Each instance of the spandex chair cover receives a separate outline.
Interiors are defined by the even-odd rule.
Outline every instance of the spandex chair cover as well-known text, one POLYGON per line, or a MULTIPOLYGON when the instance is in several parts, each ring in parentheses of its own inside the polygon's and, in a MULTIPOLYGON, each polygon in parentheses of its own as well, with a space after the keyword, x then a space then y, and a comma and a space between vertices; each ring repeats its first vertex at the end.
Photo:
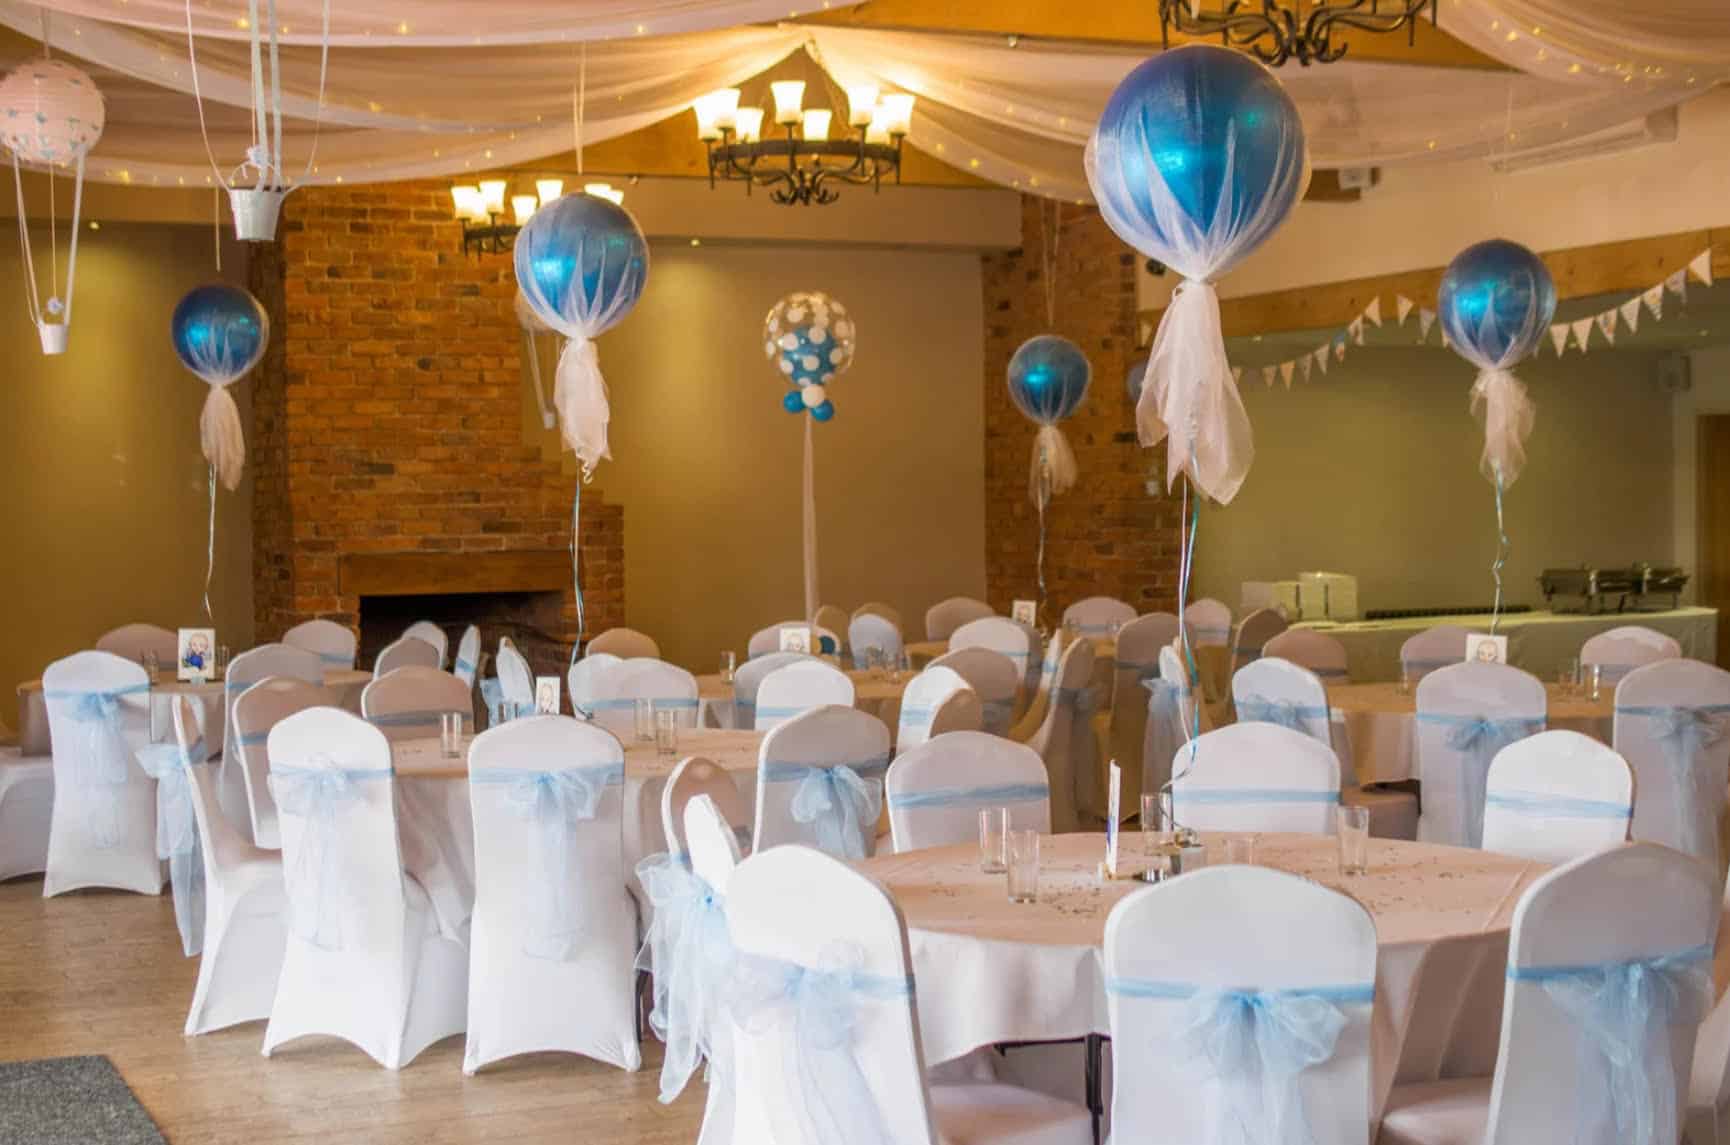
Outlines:
POLYGON ((1600 683, 1615 684, 1635 668, 1662 661, 1681 658, 1682 654, 1681 644, 1671 636, 1642 626, 1620 626, 1592 636, 1582 643, 1579 659, 1583 668, 1598 667, 1600 671, 1600 683))
POLYGON ((952 694, 970 690, 966 679, 952 669, 932 664, 908 682, 903 692, 896 741, 897 754, 919 745, 939 732, 933 730, 939 709, 952 694))
POLYGON ((1008 734, 1012 722, 1022 674, 1020 668, 1004 654, 981 647, 973 647, 948 652, 932 661, 928 668, 942 667, 957 672, 979 698, 981 713, 981 730, 1003 737, 1008 734))
MULTIPOLYGON (((780 632, 784 629, 813 627, 809 622, 801 620, 790 620, 773 624, 754 633, 748 643, 747 660, 780 651, 780 632)), ((846 629, 833 630, 818 624, 814 629, 820 647, 811 650, 812 654, 838 655, 842 650, 842 639, 846 629)))
POLYGON ((822 660, 806 657, 797 662, 784 665, 763 677, 757 690, 754 712, 754 727, 758 730, 773 729, 793 718, 824 705, 841 705, 851 707, 855 701, 855 686, 845 673, 822 660))
POLYGON ((1432 671, 1460 663, 1465 660, 1467 629, 1454 625, 1437 625, 1406 639, 1399 650, 1403 676, 1414 686, 1432 671))
POLYGON ((1208 646, 1229 645, 1231 638, 1231 612, 1228 606, 1215 598, 1200 598, 1188 604, 1182 617, 1184 625, 1188 629, 1190 643, 1195 646, 1208 646))
POLYGON ((354 669, 357 653, 357 635, 348 627, 326 619, 313 619, 293 626, 284 633, 281 642, 289 646, 313 652, 328 669, 354 669))
POLYGON ((244 782, 249 816, 250 839, 257 846, 274 852, 281 848, 276 806, 269 789, 268 734, 278 721, 304 709, 327 705, 330 699, 324 687, 285 677, 267 677, 236 696, 232 707, 224 754, 230 767, 238 764, 244 782))
POLYGON ((652 638, 641 632, 627 627, 615 627, 601 632, 589 641, 585 649, 585 657, 601 653, 611 654, 622 659, 633 659, 637 658, 658 659, 660 655, 658 644, 652 638))
POLYGON ((1631 670, 1616 688, 1612 743, 1634 770, 1637 798, 1631 829, 1633 839, 1660 843, 1700 859, 1722 876, 1724 865, 1720 835, 1726 803, 1726 774, 1730 774, 1730 673, 1699 661, 1672 659, 1631 670))
POLYGON ((949 637, 948 650, 953 652, 969 648, 983 648, 1008 657, 1018 671, 1018 718, 1026 712, 1040 684, 1040 663, 1041 647, 1039 634, 1031 627, 1011 619, 1000 617, 986 617, 963 624, 949 637))
POLYGON ((422 620, 413 623, 404 630, 402 638, 413 638, 422 640, 434 647, 438 655, 437 667, 443 668, 448 658, 448 650, 449 644, 448 635, 443 628, 431 621, 422 620))
POLYGON ((147 652, 154 652, 160 665, 165 669, 172 669, 178 659, 178 638, 176 632, 156 625, 145 623, 129 623, 106 632, 97 639, 94 646, 96 650, 107 652, 138 663, 147 652))
POLYGON ((1483 849, 1528 857, 1542 862, 1559 863, 1622 844, 1628 836, 1634 793, 1633 772, 1619 754, 1596 740, 1571 730, 1554 730, 1539 733, 1503 748, 1492 761, 1487 781, 1482 842, 1483 849))
MULTIPOLYGON (((1239 622, 1232 643, 1234 670, 1261 657, 1268 642, 1288 630, 1288 623, 1283 613, 1275 609, 1261 608, 1250 612, 1239 622)), ((1304 662, 1288 654, 1283 657, 1299 663, 1304 662)))
POLYGON ((1277 634, 1264 643, 1260 654, 1265 657, 1277 657, 1305 668, 1324 681, 1344 682, 1349 676, 1346 646, 1336 638, 1325 633, 1300 628, 1287 630, 1277 634))
POLYGON ((424 667, 441 669, 442 657, 438 647, 419 637, 406 635, 382 649, 374 660, 373 672, 375 679, 402 667, 424 667))
POLYGON ((531 714, 534 710, 534 673, 527 660, 515 647, 502 641, 495 659, 500 689, 503 719, 513 718, 513 714, 531 714))
POLYGON ((478 735, 470 751, 470 793, 475 833, 475 906, 473 911, 465 1073, 517 1054, 551 1049, 578 1053, 633 1071, 641 1065, 634 1015, 635 914, 622 863, 623 750, 616 738, 602 729, 567 717, 540 715, 514 721, 478 735))
POLYGON ((263 1044, 264 1056, 297 1037, 320 1034, 348 1040, 388 1069, 408 1065, 426 1046, 465 1029, 468 952, 461 942, 442 937, 424 889, 403 870, 398 837, 390 745, 383 732, 358 717, 333 708, 314 708, 281 720, 268 734, 272 792, 279 811, 289 928, 281 974, 263 1044))
POLYGON ((757 698, 762 681, 772 672, 784 666, 814 658, 800 653, 771 652, 751 659, 737 667, 733 684, 734 698, 734 728, 746 728, 754 726, 757 698))
POLYGON ((994 616, 994 610, 987 602, 963 596, 954 596, 939 602, 928 609, 925 617, 926 639, 932 641, 948 641, 954 632, 963 625, 972 621, 994 616))
POLYGON ((833 704, 814 708, 777 726, 762 742, 757 780, 754 854, 783 843, 798 842, 852 860, 873 854, 882 804, 883 781, 890 759, 889 731, 881 721, 848 705, 833 704))
POLYGON ((1051 694, 1063 653, 1071 643, 1081 643, 1078 639, 1072 639, 1060 628, 1054 632, 1044 647, 1044 654, 1038 665, 1037 688, 1029 694, 1029 703, 1011 732, 1011 738, 1024 743, 1032 738, 1045 723, 1052 700, 1051 694))
MULTIPOLYGON (((655 710, 674 710, 682 727, 695 727, 699 705, 699 684, 691 673, 674 665, 652 658, 639 658, 609 663, 583 681, 581 708, 594 722, 616 735, 627 738, 635 733, 635 707, 639 700, 650 700, 655 710)), ((580 701, 574 685, 571 693, 574 706, 580 701)))
POLYGON ((1099 753, 1091 718, 1099 703, 1096 691, 1091 684, 1094 657, 1091 640, 1077 639, 1064 650, 1051 688, 1051 697, 1038 730, 1025 742, 1044 759, 1048 776, 1053 830, 1059 833, 1079 830, 1081 809, 1093 807, 1101 785, 1099 753))
POLYGON ((737 842, 742 846, 749 846, 752 810, 729 773, 723 768, 706 758, 694 756, 683 760, 675 767, 663 789, 660 812, 670 854, 676 858, 685 857, 689 851, 685 836, 685 807, 699 796, 707 797, 714 813, 720 815, 737 842))
MULTIPOLYGON (((1178 638, 1179 621, 1173 613, 1155 612, 1130 620, 1117 633, 1113 672, 1108 744, 1109 757, 1117 761, 1123 769, 1122 807, 1138 808, 1146 762, 1143 753, 1147 736, 1148 708, 1148 682, 1158 680, 1160 651, 1178 638)), ((1163 758, 1170 760, 1169 749, 1163 758)))
POLYGON ((875 613, 863 613, 852 619, 848 628, 848 644, 855 669, 869 666, 869 656, 873 649, 885 664, 897 664, 903 649, 901 632, 895 623, 875 613))
POLYGON ((1334 834, 1340 794, 1339 762, 1326 742, 1276 724, 1240 723, 1202 734, 1193 745, 1181 746, 1172 763, 1173 814, 1178 824, 1200 830, 1221 830, 1334 834))
POLYGON ((1494 663, 1462 663, 1432 670, 1417 684, 1415 728, 1418 770, 1423 792, 1418 838, 1422 841, 1477 848, 1481 842, 1487 774, 1494 755, 1509 744, 1545 729, 1547 697, 1541 681, 1518 669, 1494 663))
POLYGON ((1179 749, 1201 734, 1205 709, 1197 701, 1188 674, 1182 666, 1178 651, 1169 644, 1160 648, 1157 658, 1158 670, 1156 675, 1141 682, 1148 694, 1145 736, 1143 740, 1141 790, 1143 794, 1162 792, 1172 777, 1171 764, 1179 749))
POLYGON ((1008 810, 1012 828, 1051 833, 1050 793, 1044 761, 1031 748, 983 732, 961 731, 942 734, 899 756, 887 772, 886 789, 892 840, 895 852, 973 842, 978 839, 978 812, 1001 807, 1008 810))
POLYGON ((478 627, 472 624, 466 627, 458 643, 453 663, 452 672, 472 689, 475 685, 479 674, 482 653, 481 636, 478 627))
POLYGON ((1078 601, 1068 606, 1061 617, 1064 625, 1072 625, 1083 635, 1104 637, 1113 635, 1120 627, 1137 618, 1134 607, 1125 602, 1110 597, 1096 596, 1078 601))
POLYGON ((567 671, 567 695, 574 714, 581 718, 592 716, 596 709, 596 701, 609 694, 613 686, 607 679, 625 662, 620 656, 602 652, 588 655, 574 662, 567 671))
POLYGON ((886 603, 871 601, 862 604, 852 611, 851 619, 856 619, 865 615, 876 615, 889 621, 894 625, 898 632, 903 630, 901 615, 896 608, 886 603))
POLYGON ((224 673, 224 724, 223 751, 218 773, 218 790, 224 815, 236 826, 246 828, 251 823, 252 813, 242 752, 230 750, 226 740, 226 729, 234 725, 234 707, 239 697, 258 682, 273 678, 296 680, 322 688, 326 664, 316 652, 284 643, 272 643, 255 647, 234 657, 224 673))
POLYGON ((368 683, 362 694, 362 715, 391 741, 434 738, 441 734, 441 717, 447 713, 456 713, 467 719, 472 718, 471 691, 461 680, 447 672, 432 667, 407 667, 397 669, 368 683))
POLYGON ((54 792, 53 760, 51 756, 25 756, 17 747, 0 747, 0 882, 23 874, 41 873, 46 869, 54 792))

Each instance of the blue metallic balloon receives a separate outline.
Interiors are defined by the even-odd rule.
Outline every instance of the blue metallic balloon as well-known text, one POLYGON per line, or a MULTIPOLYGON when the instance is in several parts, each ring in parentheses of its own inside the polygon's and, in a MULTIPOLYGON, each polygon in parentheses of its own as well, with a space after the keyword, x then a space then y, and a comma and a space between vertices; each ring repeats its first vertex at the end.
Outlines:
POLYGON ((818 411, 828 400, 811 407, 804 404, 803 388, 814 385, 825 387, 817 393, 826 392, 828 384, 851 365, 858 330, 843 304, 821 291, 797 291, 779 300, 766 317, 764 329, 764 352, 785 380, 794 387, 783 398, 784 407, 792 412, 807 408, 818 421, 827 421, 834 411, 819 416, 818 411))
POLYGON ((1111 95, 1088 146, 1089 177, 1102 215, 1115 232, 1138 251, 1172 266, 1188 278, 1213 277, 1249 253, 1278 227, 1301 196, 1308 181, 1307 151, 1297 107, 1270 69, 1241 52, 1212 45, 1194 44, 1159 53, 1135 68, 1111 95))
POLYGON ((788 413, 797 415, 805 409, 800 390, 795 388, 787 391, 783 397, 783 407, 788 413))
POLYGON ((638 224, 624 208, 602 197, 572 192, 538 209, 518 234, 514 249, 514 271, 524 299, 534 315, 551 328, 569 336, 596 337, 623 319, 637 303, 646 283, 649 261, 648 244, 638 224))
POLYGON ((1091 368, 1084 354, 1073 342, 1055 335, 1039 335, 1023 343, 1013 355, 1008 368, 1008 385, 1011 398, 1025 415, 1040 425, 1052 425, 1071 416, 1084 399, 1091 375, 1091 368))
POLYGON ((817 406, 811 409, 811 415, 817 422, 828 422, 835 416, 835 407, 831 401, 826 400, 817 406))
POLYGON ((188 369, 212 385, 226 385, 240 378, 261 359, 269 339, 269 318, 260 303, 246 290, 226 284, 210 284, 193 288, 176 305, 171 321, 171 339, 176 354, 188 369))
POLYGON ((1555 314, 1556 296, 1553 280, 1543 261, 1529 249, 1510 241, 1498 239, 1472 245, 1454 258, 1445 271, 1438 297, 1438 312, 1443 329, 1456 351, 1482 369, 1509 367, 1528 356, 1538 347, 1555 314))
POLYGON ((1139 403, 1146 372, 1149 364, 1149 356, 1144 355, 1132 360, 1126 375, 1126 389, 1131 406, 1139 403))

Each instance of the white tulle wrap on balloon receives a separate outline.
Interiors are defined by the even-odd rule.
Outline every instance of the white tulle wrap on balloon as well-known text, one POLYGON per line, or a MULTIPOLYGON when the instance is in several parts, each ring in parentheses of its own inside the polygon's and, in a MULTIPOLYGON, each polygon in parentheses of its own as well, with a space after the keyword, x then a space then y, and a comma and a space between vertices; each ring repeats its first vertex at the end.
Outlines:
POLYGON ((607 387, 600 369, 597 347, 583 333, 570 333, 557 367, 553 401, 558 414, 564 440, 576 454, 587 478, 601 460, 609 459, 608 432, 610 413, 607 387))
POLYGON ((1074 486, 1078 478, 1076 459, 1066 437, 1056 424, 1039 426, 1031 461, 1030 482, 1030 494, 1035 504, 1044 507, 1053 495, 1065 492, 1074 486))
POLYGON ((200 418, 200 436, 202 452, 224 487, 231 492, 237 488, 243 473, 246 451, 242 424, 237 406, 226 384, 211 384, 200 418))
POLYGON ((1179 284, 1163 316, 1155 338, 1136 411, 1139 441, 1146 447, 1167 439, 1167 483, 1169 488, 1181 473, 1187 473, 1195 487, 1222 504, 1232 500, 1244 482, 1254 457, 1252 431, 1225 351, 1217 293, 1208 281, 1187 280, 1179 284))
POLYGON ((1471 408, 1474 415, 1481 415, 1484 419, 1485 442, 1481 460, 1481 469, 1485 477, 1506 487, 1512 485, 1522 471, 1526 458, 1525 442, 1532 430, 1535 420, 1535 407, 1524 385, 1510 369, 1490 368, 1481 371, 1471 389, 1471 408))

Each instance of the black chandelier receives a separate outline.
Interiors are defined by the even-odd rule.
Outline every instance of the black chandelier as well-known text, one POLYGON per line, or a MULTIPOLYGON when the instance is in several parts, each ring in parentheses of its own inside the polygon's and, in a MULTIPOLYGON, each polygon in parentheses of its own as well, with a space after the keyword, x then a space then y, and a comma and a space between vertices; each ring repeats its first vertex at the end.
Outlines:
POLYGON ((770 84, 774 99, 776 134, 763 138, 763 108, 738 107, 739 89, 723 89, 703 96, 694 103, 699 136, 706 146, 710 187, 721 181, 744 181, 748 195, 753 187, 768 187, 772 202, 784 205, 825 205, 839 198, 838 184, 869 185, 876 191, 887 176, 899 184, 903 141, 909 129, 914 96, 890 93, 879 99, 876 87, 864 85, 848 88, 848 137, 830 139, 833 114, 828 108, 802 108, 804 82, 784 81, 770 84))
POLYGON ((1432 27, 1436 25, 1438 0, 1321 0, 1309 6, 1304 0, 1227 0, 1217 9, 1203 11, 1200 0, 1158 0, 1164 47, 1169 47, 1170 31, 1197 36, 1219 35, 1225 46, 1245 48, 1268 66, 1277 67, 1295 58, 1301 65, 1335 62, 1346 54, 1347 44, 1333 40, 1336 31, 1346 29, 1387 33, 1406 28, 1409 42, 1415 44, 1416 24, 1427 8, 1432 27))

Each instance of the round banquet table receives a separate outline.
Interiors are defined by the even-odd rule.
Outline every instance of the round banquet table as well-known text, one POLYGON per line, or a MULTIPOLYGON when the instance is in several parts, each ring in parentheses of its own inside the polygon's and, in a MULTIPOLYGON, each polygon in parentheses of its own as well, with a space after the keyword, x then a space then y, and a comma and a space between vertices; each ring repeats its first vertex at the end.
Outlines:
MULTIPOLYGON (((1341 683, 1327 686, 1328 701, 1336 722, 1344 726, 1359 783, 1390 782, 1418 778, 1415 727, 1416 700, 1414 692, 1401 693, 1399 683, 1341 683)), ((1559 685, 1547 684, 1547 728, 1577 731, 1609 744, 1612 738, 1613 688, 1604 688, 1600 700, 1593 701, 1584 693, 1571 689, 1565 695, 1559 685)))
MULTIPOLYGON (((1004 876, 981 873, 975 844, 876 856, 858 866, 887 887, 906 918, 915 974, 922 1042, 931 1064, 956 1059, 981 1046, 1010 1042, 1053 1041, 1109 1033, 1101 951, 1106 919, 1115 902, 1148 884, 1130 880, 1101 882, 1095 872, 1104 850, 1103 834, 1074 834, 1042 838, 1038 902, 1018 906, 1007 901, 1004 876)), ((1491 1074, 1497 1055, 1508 930, 1518 897, 1548 866, 1512 856, 1435 845, 1370 839, 1369 874, 1347 878, 1337 874, 1337 842, 1332 836, 1261 834, 1257 843, 1257 864, 1292 872, 1350 895, 1371 913, 1380 939, 1372 1052, 1376 1120, 1393 1084, 1491 1074)), ((1227 834, 1205 833, 1210 858, 1218 857, 1227 834)), ((1126 857, 1140 857, 1140 839, 1125 835, 1126 857)))
MULTIPOLYGON (((896 680, 881 670, 853 669, 846 671, 855 688, 855 707, 879 718, 894 732, 898 724, 903 691, 912 677, 911 672, 896 680)), ((699 725, 709 728, 732 728, 736 726, 733 684, 724 681, 718 673, 697 676, 699 688, 699 725)))
MULTIPOLYGON (((203 708, 205 740, 213 756, 222 750, 226 722, 225 685, 221 679, 212 679, 197 683, 179 680, 173 672, 158 672, 151 679, 151 737, 153 742, 167 742, 174 737, 169 697, 183 695, 192 697, 203 708)), ((20 684, 17 690, 20 720, 19 741, 22 755, 49 755, 51 751, 49 722, 40 678, 20 684)), ((373 677, 367 670, 333 668, 324 672, 323 686, 330 694, 332 704, 359 714, 361 693, 373 677)))

